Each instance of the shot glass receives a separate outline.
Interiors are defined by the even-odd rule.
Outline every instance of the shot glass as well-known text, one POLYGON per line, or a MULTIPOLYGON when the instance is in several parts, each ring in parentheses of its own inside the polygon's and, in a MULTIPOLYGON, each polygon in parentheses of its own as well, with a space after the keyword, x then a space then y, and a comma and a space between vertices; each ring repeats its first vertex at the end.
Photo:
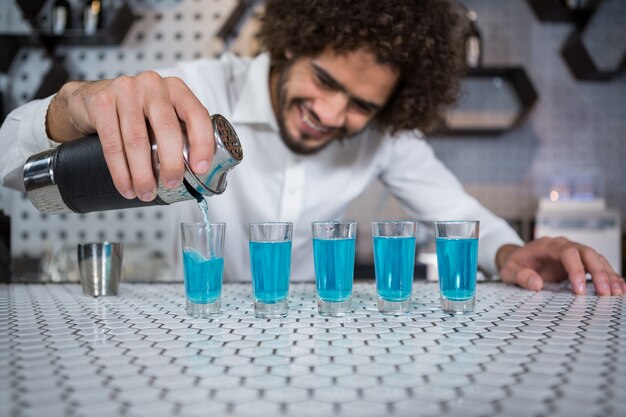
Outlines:
POLYGON ((292 223, 280 222, 271 222, 267 223, 249 223, 249 244, 255 316, 259 318, 278 318, 287 316, 287 303, 289 284, 293 227, 292 223))
POLYGON ((339 317, 350 313, 354 270, 356 231, 357 221, 326 221, 326 222, 312 222, 313 247, 318 309, 320 315, 339 317))
POLYGON ((443 312, 451 314, 466 314, 474 311, 478 252, 479 221, 441 221, 435 223, 436 246, 440 292, 441 308, 443 312))
POLYGON ((378 302, 378 310, 385 314, 403 314, 409 312, 413 281, 415 259, 416 237, 416 223, 411 221, 386 221, 382 222, 372 222, 372 229, 376 283, 378 302))
POLYGON ((105 242, 77 244, 77 257, 80 281, 84 296, 85 295, 96 297, 103 296, 113 296, 118 294, 118 289, 122 274, 123 245, 121 243, 105 242))
POLYGON ((225 223, 181 223, 181 235, 186 303, 186 311, 190 316, 206 318, 218 314, 220 310, 223 274, 223 252, 225 229, 225 223))

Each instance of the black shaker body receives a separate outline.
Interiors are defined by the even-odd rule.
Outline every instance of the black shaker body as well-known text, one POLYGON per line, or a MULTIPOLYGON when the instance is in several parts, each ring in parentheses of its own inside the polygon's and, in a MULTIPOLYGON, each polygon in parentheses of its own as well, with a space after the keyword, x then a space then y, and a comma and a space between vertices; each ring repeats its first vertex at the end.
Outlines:
MULTIPOLYGON (((76 212, 82 213, 158 205, 165 205, 184 200, 197 199, 224 192, 226 185, 226 173, 242 160, 242 150, 237 136, 229 122, 220 115, 212 115, 215 147, 214 158, 209 172, 202 176, 195 175, 188 166, 188 144, 184 134, 185 142, 184 151, 185 171, 183 183, 175 189, 166 189, 159 181, 156 199, 149 202, 144 202, 138 199, 127 200, 115 188, 110 172, 106 163, 100 141, 97 136, 90 136, 66 143, 30 157, 24 166, 24 183, 28 198, 41 212, 48 214, 76 212)), ((155 178, 158 178, 159 167, 156 144, 152 139, 152 155, 155 178)))
POLYGON ((157 196, 152 202, 144 202, 138 199, 128 200, 121 195, 115 187, 109 170, 106 163, 100 141, 97 136, 89 136, 76 141, 69 142, 59 147, 52 162, 52 166, 61 197, 70 210, 77 213, 84 213, 107 210, 166 204, 157 196))

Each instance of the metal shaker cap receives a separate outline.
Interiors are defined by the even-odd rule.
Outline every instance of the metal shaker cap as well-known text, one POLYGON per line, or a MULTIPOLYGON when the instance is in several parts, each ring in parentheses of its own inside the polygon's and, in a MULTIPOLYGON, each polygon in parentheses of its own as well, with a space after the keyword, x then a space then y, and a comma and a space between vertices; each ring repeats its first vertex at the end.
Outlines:
POLYGON ((215 139, 220 141, 231 156, 238 162, 242 160, 243 154, 239 139, 232 125, 222 116, 216 113, 212 118, 215 139))
POLYGON ((189 163, 189 143, 185 134, 185 145, 183 151, 186 168, 185 178, 191 187, 201 194, 207 196, 223 193, 227 186, 226 175, 229 170, 238 164, 243 159, 243 151, 238 137, 233 127, 227 119, 218 114, 211 115, 215 144, 213 160, 210 168, 207 173, 200 175, 196 175, 192 170, 189 163))
POLYGON ((53 169, 58 148, 53 148, 35 154, 28 158, 23 168, 23 180, 24 186, 27 196, 34 206, 43 213, 53 214, 69 213, 73 211, 67 206, 62 197, 54 175, 54 169, 53 169))

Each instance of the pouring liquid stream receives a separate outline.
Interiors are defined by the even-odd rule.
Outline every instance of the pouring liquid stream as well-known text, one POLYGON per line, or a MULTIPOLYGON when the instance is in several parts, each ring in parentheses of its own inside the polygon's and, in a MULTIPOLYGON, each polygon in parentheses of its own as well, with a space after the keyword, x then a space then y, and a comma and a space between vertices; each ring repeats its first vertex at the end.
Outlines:
POLYGON ((210 226, 209 213, 207 201, 202 197, 197 199, 199 207, 202 212, 206 228, 208 232, 207 237, 207 247, 209 250, 209 255, 208 259, 215 258, 215 252, 213 246, 213 232, 210 226))

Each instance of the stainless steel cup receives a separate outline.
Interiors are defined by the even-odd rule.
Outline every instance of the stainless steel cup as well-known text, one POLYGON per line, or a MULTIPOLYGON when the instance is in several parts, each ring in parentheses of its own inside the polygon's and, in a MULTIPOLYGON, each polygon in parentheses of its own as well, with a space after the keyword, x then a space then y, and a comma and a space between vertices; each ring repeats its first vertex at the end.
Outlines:
POLYGON ((84 295, 97 297, 104 296, 117 295, 119 284, 121 277, 123 248, 121 243, 101 242, 97 243, 78 244, 78 264, 80 280, 84 295))

